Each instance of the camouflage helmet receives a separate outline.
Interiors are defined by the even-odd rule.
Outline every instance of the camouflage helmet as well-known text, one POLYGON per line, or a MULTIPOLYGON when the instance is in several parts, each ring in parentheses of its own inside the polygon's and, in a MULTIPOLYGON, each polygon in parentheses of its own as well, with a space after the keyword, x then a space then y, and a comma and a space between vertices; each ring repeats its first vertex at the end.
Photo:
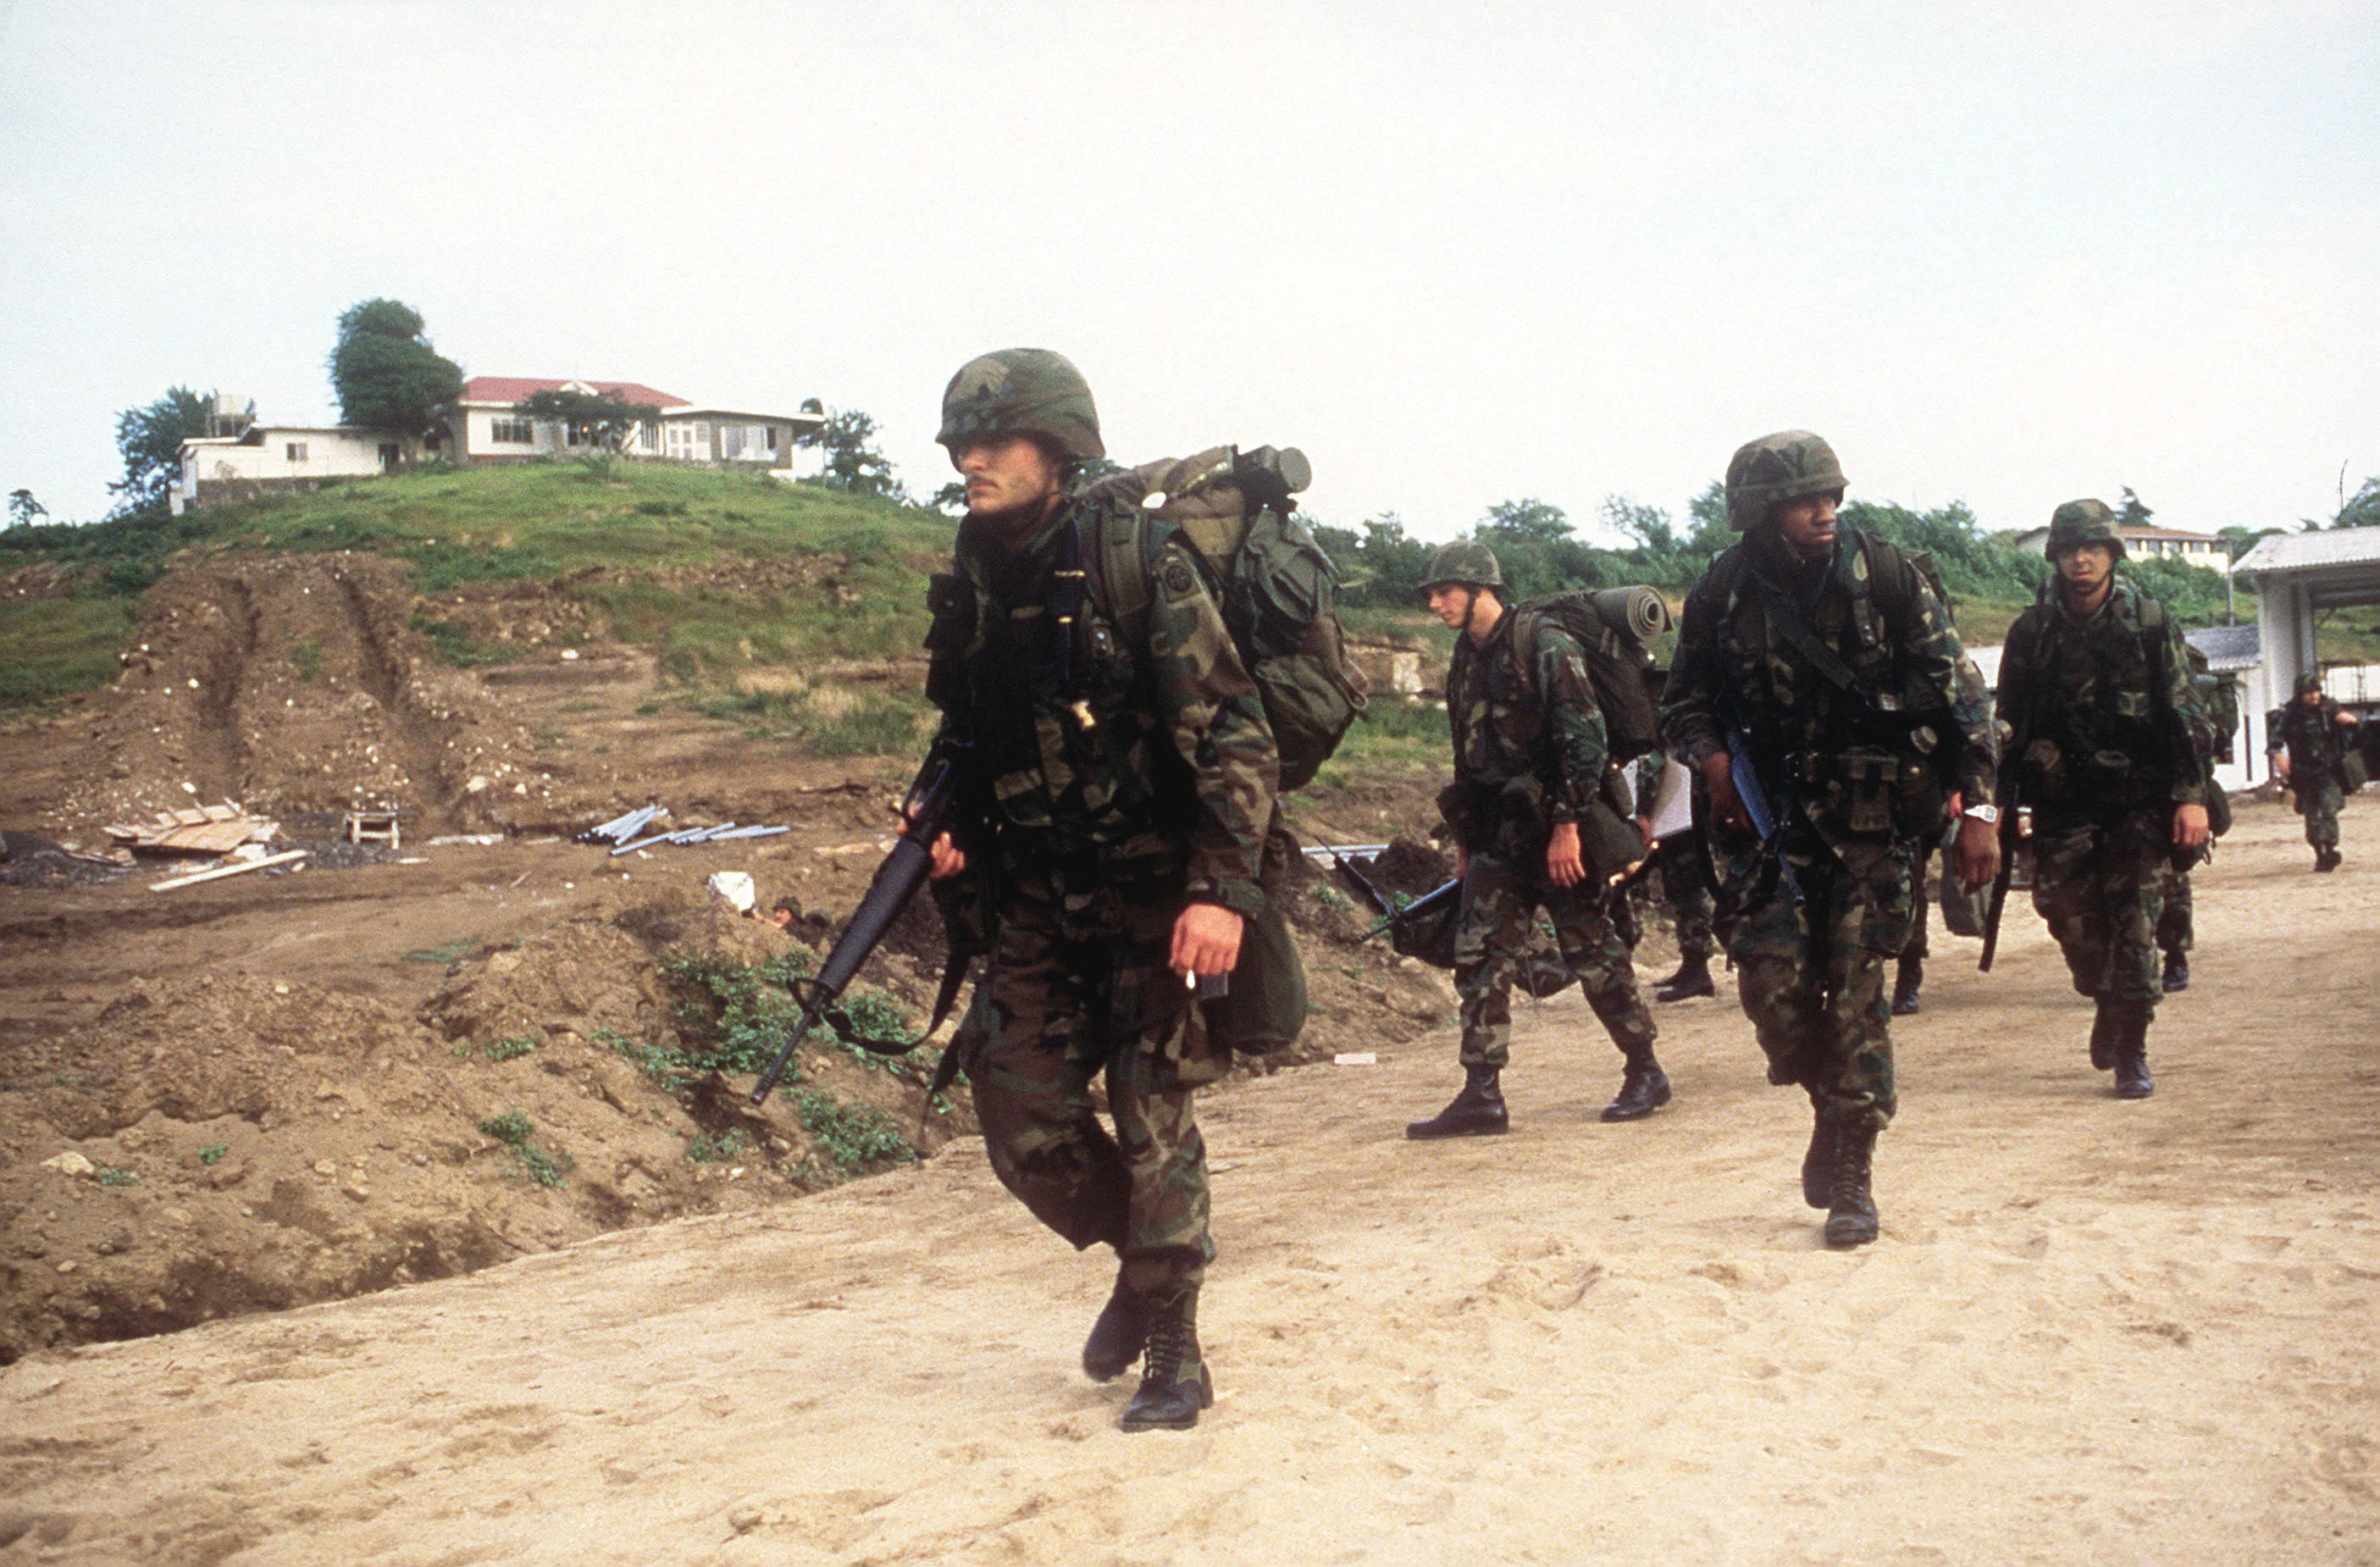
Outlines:
POLYGON ((1038 435, 1050 441, 1069 461, 1077 462, 1106 456, 1091 392, 1076 366, 1061 355, 1045 349, 1011 348, 980 356, 963 366, 945 389, 938 443, 952 450, 970 440, 1019 434, 1038 435))
POLYGON ((1502 588, 1503 580, 1498 560, 1488 545, 1470 541, 1456 541, 1439 546, 1431 555, 1424 581, 1417 589, 1423 595, 1439 587, 1451 584, 1471 587, 1502 588))
POLYGON ((2299 674, 2293 686, 2293 693, 2299 697, 2323 691, 2323 677, 2319 670, 2310 670, 2299 674))
POLYGON ((1729 464, 1725 486, 1729 525, 1737 531, 1745 531, 1765 522, 1778 504, 1810 496, 1830 493, 1840 499, 1846 483, 1836 454, 1823 438, 1808 431, 1792 430, 1764 436, 1739 448, 1729 464))
POLYGON ((2055 510, 2045 546, 2045 556, 2055 564, 2061 553, 2084 544, 2100 543, 2109 545, 2116 559, 2126 558, 2125 547, 2118 528, 2118 515, 2103 502, 2093 497, 2067 502, 2055 510))

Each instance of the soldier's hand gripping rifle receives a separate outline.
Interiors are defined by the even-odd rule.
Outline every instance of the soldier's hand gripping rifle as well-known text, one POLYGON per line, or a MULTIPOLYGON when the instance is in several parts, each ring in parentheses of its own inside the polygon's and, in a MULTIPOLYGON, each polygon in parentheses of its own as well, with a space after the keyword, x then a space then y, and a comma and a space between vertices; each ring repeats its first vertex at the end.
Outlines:
MULTIPOLYGON (((956 767, 947 753, 929 756, 904 803, 905 825, 897 842, 879 866, 867 891, 815 977, 793 979, 788 985, 804 1010, 767 1070, 760 1075, 748 1099, 755 1104, 764 1101, 787 1066, 797 1045, 826 1018, 847 986, 927 880, 931 865, 931 844, 956 820, 956 767)), ((956 987, 947 976, 932 1029, 946 1013, 956 987)), ((882 1048, 863 1039, 860 1046, 882 1054, 902 1054, 915 1047, 882 1048)))
POLYGON ((2004 778, 1998 791, 2000 804, 2000 864, 1990 890, 1984 924, 1983 942, 1978 972, 1989 973, 1995 959, 2007 895, 2010 886, 2020 844, 2020 816, 2017 788, 2012 779, 2004 778))
POLYGON ((1737 861, 1742 874, 1754 874, 1759 861, 1773 857, 1782 882, 1796 905, 1804 903, 1804 893, 1783 850, 1782 826, 1751 759, 1748 738, 1740 728, 1730 727, 1728 735, 1730 779, 1759 842, 1752 852, 1737 861))

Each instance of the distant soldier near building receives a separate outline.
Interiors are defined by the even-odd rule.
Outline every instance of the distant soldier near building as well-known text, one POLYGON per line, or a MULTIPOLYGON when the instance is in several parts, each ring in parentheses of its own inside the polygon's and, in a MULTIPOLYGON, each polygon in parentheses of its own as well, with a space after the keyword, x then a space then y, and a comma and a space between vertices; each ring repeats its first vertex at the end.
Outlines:
POLYGON ((1715 561, 1689 594, 1661 717, 1670 752, 1701 773, 1711 793, 1713 831, 1727 863, 1718 923, 1773 1083, 1801 1086, 1813 1104, 1813 1136, 1802 1168, 1804 1201, 1828 1211, 1826 1241, 1836 1247, 1875 1240, 1879 1221, 1871 1188, 1874 1142, 1897 1108, 1884 966, 1904 948, 1911 930, 1912 844, 1961 812, 1955 869, 1971 886, 1992 879, 1998 856, 1994 800, 1997 735, 1985 695, 1944 606, 1909 558, 1889 542, 1836 522, 1846 482, 1833 450, 1815 433, 1793 430, 1750 442, 1733 456, 1725 483, 1730 523, 1747 537, 1715 561))
POLYGON ((2310 671, 2299 676, 2290 704, 2274 711, 2267 718, 2268 753, 2276 775, 2289 786, 2305 824, 2306 841, 2315 853, 2314 870, 2330 873, 2343 861, 2338 846, 2338 817, 2350 782, 2361 783, 2350 771, 2350 760, 2357 747, 2354 716, 2323 693, 2320 674, 2310 671))
MULTIPOLYGON (((2201 748, 2209 771, 2210 830, 2223 832, 2225 824, 2216 820, 2217 785, 2211 775, 2214 762, 2231 763, 2235 759, 2239 720, 2236 676, 2228 672, 2218 674, 2212 672, 2205 653, 2185 641, 2184 650, 2208 725, 2201 748)), ((2155 930, 2163 963, 2161 989, 2169 995, 2188 989, 2191 976, 2189 955, 2194 947, 2194 909, 2191 870, 2185 867, 2170 870, 2164 906, 2155 930)))
POLYGON ((2162 990, 2155 938, 2170 869, 2200 853, 2208 839, 2207 770, 2195 735, 2204 723, 2180 631, 2161 605, 2113 569, 2126 553, 2112 509, 2088 498, 2057 507, 2045 549, 2056 575, 2011 627, 2002 650, 1998 709, 2012 731, 2003 771, 2033 820, 2034 902, 2061 948, 2075 990, 2095 1002, 2089 1055, 2095 1067, 2117 1072, 2117 1097, 2142 1099, 2154 1092, 2145 1041, 2162 990))
POLYGON ((1500 564, 1486 545, 1456 541, 1435 553, 1425 587, 1430 607, 1458 636, 1446 686, 1454 751, 1455 780, 1439 800, 1454 840, 1463 890, 1455 952, 1465 1087, 1439 1114, 1407 1126, 1413 1139, 1501 1134, 1510 1126, 1500 1075, 1509 1059, 1510 994, 1529 945, 1536 909, 1547 910, 1563 959, 1623 1057, 1622 1087, 1600 1116, 1612 1122, 1642 1119, 1670 1099, 1671 1088, 1653 1052, 1657 1030, 1637 987, 1629 954, 1611 925, 1609 889, 1592 878, 1583 858, 1580 822, 1607 786, 1609 768, 1605 725, 1581 645, 1566 629, 1505 603, 1500 564))

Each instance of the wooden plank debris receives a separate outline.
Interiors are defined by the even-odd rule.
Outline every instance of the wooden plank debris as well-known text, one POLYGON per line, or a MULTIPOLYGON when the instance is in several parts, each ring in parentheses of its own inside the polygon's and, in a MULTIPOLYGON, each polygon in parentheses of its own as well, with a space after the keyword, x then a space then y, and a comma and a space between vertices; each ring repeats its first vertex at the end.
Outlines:
POLYGON ((104 831, 127 848, 156 852, 224 855, 248 843, 267 843, 280 832, 278 822, 249 815, 239 806, 227 801, 222 804, 159 811, 152 822, 137 825, 111 825, 104 831))
POLYGON ((152 883, 150 890, 160 892, 242 874, 306 858, 310 851, 298 849, 251 860, 247 860, 152 883))
POLYGON ((346 813, 345 820, 346 836, 349 843, 385 842, 393 851, 401 846, 398 816, 395 810, 379 811, 358 810, 346 813))

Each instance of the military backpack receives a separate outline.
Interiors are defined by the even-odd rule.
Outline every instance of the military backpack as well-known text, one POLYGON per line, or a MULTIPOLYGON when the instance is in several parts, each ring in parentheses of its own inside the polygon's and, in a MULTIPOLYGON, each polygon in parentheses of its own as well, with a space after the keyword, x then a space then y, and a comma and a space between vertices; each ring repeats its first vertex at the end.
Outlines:
POLYGON ((1301 453, 1268 447, 1246 453, 1224 445, 1185 459, 1160 461, 1096 480, 1085 491, 1083 559, 1090 573, 1093 600, 1133 647, 1144 640, 1157 553, 1169 538, 1181 537, 1212 574, 1227 630, 1258 690, 1280 759, 1279 787, 1284 794, 1308 783, 1366 707, 1366 681, 1347 658, 1335 607, 1338 574, 1307 527, 1293 515, 1290 495, 1305 487, 1311 471, 1301 453))
POLYGON ((1664 675, 1647 644, 1670 624, 1666 602, 1650 588, 1634 587, 1607 589, 1579 589, 1528 599, 1513 606, 1516 619, 1510 645, 1524 686, 1534 688, 1539 636, 1547 624, 1560 627, 1580 644, 1603 721, 1609 760, 1617 768, 1660 748, 1658 711, 1664 675))

